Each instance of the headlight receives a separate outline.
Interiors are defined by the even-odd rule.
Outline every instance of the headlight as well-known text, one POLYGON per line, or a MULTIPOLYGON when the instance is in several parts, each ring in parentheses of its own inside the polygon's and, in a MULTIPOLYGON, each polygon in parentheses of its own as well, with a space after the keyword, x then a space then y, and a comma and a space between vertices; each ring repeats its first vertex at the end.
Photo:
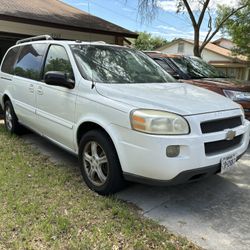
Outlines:
POLYGON ((132 111, 131 116, 131 125, 133 129, 142 132, 151 134, 174 135, 189 134, 190 130, 189 131, 189 126, 187 122, 183 117, 176 114, 167 112, 154 110, 139 109, 137 110, 132 111))
POLYGON ((223 90, 224 93, 226 97, 227 97, 233 100, 234 101, 250 101, 250 92, 235 91, 229 90, 223 90))

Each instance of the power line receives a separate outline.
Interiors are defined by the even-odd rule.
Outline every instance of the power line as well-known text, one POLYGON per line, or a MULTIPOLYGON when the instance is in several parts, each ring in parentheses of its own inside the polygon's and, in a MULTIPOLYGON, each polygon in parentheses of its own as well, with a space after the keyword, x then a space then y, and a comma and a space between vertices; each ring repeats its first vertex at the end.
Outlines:
MULTIPOLYGON (((137 19, 133 19, 129 16, 122 14, 114 12, 115 11, 109 8, 107 8, 107 7, 95 2, 93 2, 91 3, 107 11, 112 13, 112 14, 121 18, 122 17, 135 23, 138 25, 139 24, 137 19)), ((160 24, 165 24, 169 26, 171 28, 173 28, 177 30, 177 31, 181 30, 177 27, 174 27, 173 25, 166 22, 158 19, 158 21, 160 21, 160 24)), ((159 28, 154 27, 150 25, 147 25, 147 27, 149 27, 157 32, 154 33, 159 33, 159 36, 161 32, 159 32, 159 28)), ((132 7, 129 6, 127 6, 133 10, 137 11, 138 10, 132 7)), ((167 32, 165 33, 163 32, 161 33, 166 35, 168 34, 167 32)), ((150 32, 153 33, 155 32, 150 32)))
POLYGON ((100 3, 92 2, 92 4, 93 4, 112 13, 112 14, 117 16, 119 17, 123 17, 131 21, 136 23, 137 25, 138 23, 139 22, 135 19, 132 19, 132 18, 123 14, 119 14, 115 12, 113 12, 115 11, 104 6, 99 4, 100 3))
MULTIPOLYGON (((100 7, 101 8, 106 10, 110 12, 114 15, 116 15, 116 16, 125 18, 137 24, 138 26, 138 21, 136 19, 132 19, 132 18, 123 14, 119 14, 108 8, 103 6, 98 3, 94 2, 91 3, 93 4, 100 7)), ((149 27, 157 31, 158 31, 158 29, 150 25, 146 25, 149 27)))
MULTIPOLYGON (((170 12, 168 12, 168 14, 176 18, 177 18, 187 25, 187 21, 183 19, 177 15, 175 15, 170 12)), ((169 25, 170 27, 177 28, 176 26, 173 26, 173 24, 167 23, 168 22, 162 20, 157 17, 156 16, 156 20, 160 21, 161 23, 169 25)), ((135 11, 139 11, 138 10, 130 5, 128 5, 127 3, 123 6, 126 6, 130 8, 135 11)), ((190 22, 190 20, 188 20, 189 26, 192 26, 190 22)), ((122 4, 125 2, 122 3, 122 2, 118 0, 118 2, 122 4)))
MULTIPOLYGON (((138 24, 138 20, 137 19, 133 19, 130 17, 123 14, 118 14, 116 13, 112 10, 98 3, 94 2, 91 3, 95 5, 96 5, 102 8, 107 10, 108 11, 114 13, 112 14, 120 17, 121 17, 121 16, 134 22, 137 24, 138 24)), ((176 28, 174 29, 179 30, 179 27, 175 27, 171 24, 159 19, 158 20, 161 24, 165 24, 169 26, 169 27, 176 28)), ((147 26, 153 29, 158 31, 158 29, 152 26, 147 24, 147 26)), ((127 6, 133 10, 136 11, 138 10, 133 7, 128 5, 125 6, 127 6)), ((118 2, 122 3, 119 1, 118 1, 118 2)))

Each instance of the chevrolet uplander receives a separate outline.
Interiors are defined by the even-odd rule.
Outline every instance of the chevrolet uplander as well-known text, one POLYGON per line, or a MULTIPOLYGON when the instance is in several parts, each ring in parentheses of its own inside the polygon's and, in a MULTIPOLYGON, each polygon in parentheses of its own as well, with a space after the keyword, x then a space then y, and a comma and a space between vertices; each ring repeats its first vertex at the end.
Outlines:
POLYGON ((115 45, 109 45, 102 42, 57 41, 48 36, 41 36, 18 41, 16 45, 8 50, 1 64, 0 79, 0 101, 3 109, 6 129, 11 133, 17 133, 23 125, 29 128, 67 150, 79 156, 81 172, 88 187, 102 195, 114 193, 122 188, 126 180, 152 184, 166 185, 194 181, 213 174, 222 173, 233 168, 237 159, 246 151, 249 141, 249 124, 240 105, 216 93, 188 84, 177 82, 156 63, 146 55, 136 50, 115 45))

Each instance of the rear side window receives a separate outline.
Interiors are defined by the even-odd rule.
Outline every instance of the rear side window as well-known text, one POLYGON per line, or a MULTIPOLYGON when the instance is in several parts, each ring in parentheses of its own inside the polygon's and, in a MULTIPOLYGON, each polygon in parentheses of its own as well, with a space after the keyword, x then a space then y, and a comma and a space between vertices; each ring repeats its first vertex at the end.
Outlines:
POLYGON ((15 66, 14 73, 15 75, 27 78, 34 80, 40 80, 42 65, 43 59, 47 46, 46 44, 34 44, 30 45, 26 45, 22 47, 17 61, 15 66))
POLYGON ((8 52, 3 62, 1 70, 2 72, 10 74, 13 74, 14 65, 17 57, 18 52, 20 47, 15 47, 8 51, 8 52))

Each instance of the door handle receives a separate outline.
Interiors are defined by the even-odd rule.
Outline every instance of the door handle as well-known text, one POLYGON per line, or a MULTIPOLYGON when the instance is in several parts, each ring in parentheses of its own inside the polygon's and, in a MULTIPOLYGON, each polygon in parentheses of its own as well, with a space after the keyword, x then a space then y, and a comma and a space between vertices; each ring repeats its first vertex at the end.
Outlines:
POLYGON ((1 77, 0 78, 4 80, 12 81, 12 79, 11 78, 1 77))
POLYGON ((42 95, 43 95, 43 89, 40 85, 37 89, 37 94, 42 95))
POLYGON ((31 84, 29 86, 29 91, 30 93, 34 93, 34 86, 35 85, 31 84))

